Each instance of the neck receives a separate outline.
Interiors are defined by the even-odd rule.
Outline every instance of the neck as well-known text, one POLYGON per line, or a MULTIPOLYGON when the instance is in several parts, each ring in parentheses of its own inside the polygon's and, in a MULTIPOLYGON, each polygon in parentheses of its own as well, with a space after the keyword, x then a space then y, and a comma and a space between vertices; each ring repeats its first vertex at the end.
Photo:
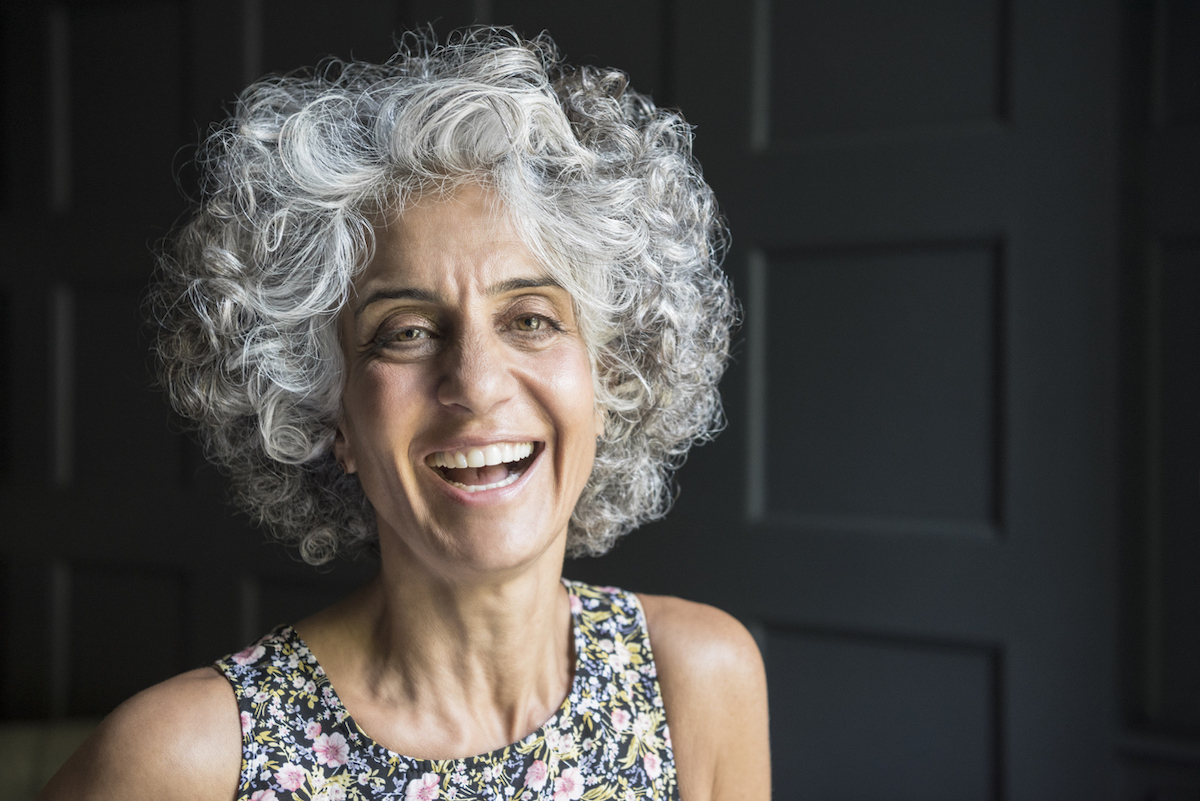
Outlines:
POLYGON ((499 683, 511 687, 527 686, 525 671, 546 664, 547 653, 565 655, 570 649, 569 605, 560 578, 561 570, 531 570, 495 581, 449 581, 411 570, 394 576, 386 563, 372 588, 370 616, 372 656, 382 671, 417 675, 433 669, 444 679, 444 668, 465 669, 472 663, 486 664, 499 683))
POLYGON ((322 622, 321 616, 302 626, 302 636, 320 638, 320 631, 338 630, 318 655, 347 706, 358 721, 370 733, 383 725, 368 726, 363 715, 379 709, 421 732, 441 728, 443 736, 429 744, 394 748, 412 756, 443 758, 483 753, 524 737, 550 718, 569 690, 575 659, 569 600, 561 582, 562 550, 522 569, 484 575, 434 575, 408 553, 389 558, 385 545, 379 577, 322 622))

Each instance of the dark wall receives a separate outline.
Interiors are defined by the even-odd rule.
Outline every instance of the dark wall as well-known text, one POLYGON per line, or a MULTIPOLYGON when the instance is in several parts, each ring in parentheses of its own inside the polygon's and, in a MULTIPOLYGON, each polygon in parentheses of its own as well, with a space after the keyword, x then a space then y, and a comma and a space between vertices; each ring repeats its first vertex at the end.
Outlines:
POLYGON ((150 379, 141 298, 152 267, 150 249, 173 225, 196 178, 188 160, 197 139, 252 77, 334 56, 386 59, 396 32, 433 20, 439 33, 476 21, 513 24, 529 35, 547 28, 571 60, 627 68, 634 86, 680 108, 696 126, 696 149, 734 230, 728 266, 747 314, 726 385, 729 429, 687 463, 678 510, 600 559, 567 565, 569 575, 715 602, 741 616, 761 639, 770 673, 777 796, 784 798, 1200 798, 1200 583, 1200 326, 1200 15, 1191 3, 1002 0, 633 2, 162 0, 30 4, 4 0, 0 154, 0 716, 11 719, 102 714, 137 689, 237 648, 266 629, 326 604, 371 573, 365 562, 318 572, 299 564, 222 504, 223 483, 170 418, 150 379))
POLYGON ((1200 667, 1200 537, 1200 491, 1197 480, 1200 470, 1200 332, 1196 322, 1200 290, 1200 9, 1190 2, 1129 3, 1124 19, 1125 45, 1123 103, 1125 128, 1122 170, 1124 298, 1122 336, 1124 372, 1122 468, 1126 477, 1122 552, 1122 690, 1124 730, 1119 750, 1130 768, 1128 786, 1143 794, 1149 786, 1186 788, 1191 797, 1200 797, 1200 752, 1193 747, 1200 735, 1200 694, 1194 679, 1200 667))

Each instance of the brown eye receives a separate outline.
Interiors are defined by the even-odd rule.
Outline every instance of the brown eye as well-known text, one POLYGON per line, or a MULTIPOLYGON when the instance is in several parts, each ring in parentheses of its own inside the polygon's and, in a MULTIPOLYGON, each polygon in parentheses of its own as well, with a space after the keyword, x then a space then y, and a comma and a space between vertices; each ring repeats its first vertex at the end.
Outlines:
POLYGON ((408 328, 400 329, 394 332, 391 338, 400 341, 411 341, 428 337, 429 335, 425 329, 412 327, 408 328))
POLYGON ((397 328, 382 332, 374 339, 373 348, 377 351, 402 344, 413 343, 424 340, 431 339, 433 335, 427 328, 416 326, 397 328))

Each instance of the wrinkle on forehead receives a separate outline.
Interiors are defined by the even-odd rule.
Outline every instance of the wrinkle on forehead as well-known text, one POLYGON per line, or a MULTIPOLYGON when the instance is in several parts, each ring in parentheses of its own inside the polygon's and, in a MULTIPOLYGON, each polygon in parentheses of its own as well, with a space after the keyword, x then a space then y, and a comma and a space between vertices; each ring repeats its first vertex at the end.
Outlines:
POLYGON ((369 263, 354 282, 352 306, 356 319, 366 307, 378 299, 405 298, 432 303, 446 303, 456 282, 461 290, 471 285, 474 292, 490 296, 521 289, 552 286, 565 290, 564 286, 531 252, 492 189, 476 183, 466 183, 451 193, 439 192, 422 197, 402 212, 394 210, 374 228, 375 248, 369 263), (493 280, 488 275, 496 271, 508 276, 493 280))

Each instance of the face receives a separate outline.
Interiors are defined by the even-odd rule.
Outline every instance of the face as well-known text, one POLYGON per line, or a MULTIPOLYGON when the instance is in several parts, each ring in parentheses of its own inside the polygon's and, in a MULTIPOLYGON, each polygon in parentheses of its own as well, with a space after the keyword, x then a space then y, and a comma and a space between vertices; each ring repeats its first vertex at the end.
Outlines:
POLYGON ((356 472, 377 513, 382 558, 398 557, 405 564, 444 574, 513 570, 537 561, 560 560, 570 515, 590 473, 602 419, 595 405, 589 359, 573 315, 571 298, 528 253, 486 189, 470 184, 443 198, 427 198, 376 229, 376 251, 339 320, 346 375, 335 454, 349 472, 356 472))

